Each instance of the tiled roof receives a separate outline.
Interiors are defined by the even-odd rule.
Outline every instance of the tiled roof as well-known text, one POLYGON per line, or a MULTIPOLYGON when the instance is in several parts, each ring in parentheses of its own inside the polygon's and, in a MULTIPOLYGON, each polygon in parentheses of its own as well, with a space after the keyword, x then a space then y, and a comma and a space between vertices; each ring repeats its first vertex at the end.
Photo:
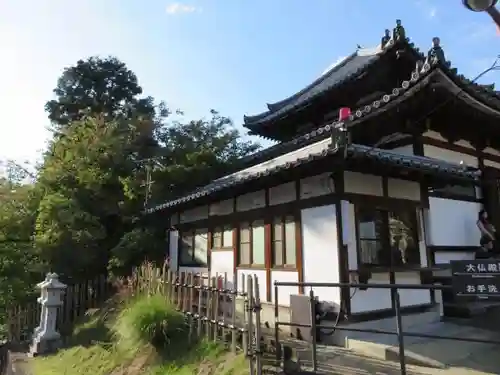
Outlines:
MULTIPOLYGON (((212 183, 201 188, 183 197, 146 210, 149 213, 183 204, 225 189, 239 185, 266 176, 335 154, 337 150, 330 147, 331 141, 330 135, 332 130, 341 124, 337 122, 316 129, 289 142, 273 146, 248 157, 249 160, 255 160, 257 164, 216 180, 212 183), (266 161, 266 154, 274 154, 282 153, 278 156, 266 161)), ((402 155, 397 153, 368 146, 354 144, 348 146, 346 157, 353 159, 372 159, 379 162, 397 165, 431 174, 444 173, 452 177, 477 181, 480 175, 480 171, 468 169, 463 166, 428 157, 412 155, 402 155)), ((397 105, 429 82, 429 76, 437 71, 443 72, 443 65, 436 61, 426 61, 420 69, 413 72, 409 81, 403 81, 400 88, 393 89, 392 93, 383 95, 379 100, 375 100, 371 105, 367 105, 354 111, 347 122, 346 127, 355 126, 357 122, 362 122, 366 117, 373 116, 389 107, 397 105)))
MULTIPOLYGON (((489 107, 500 110, 500 92, 494 89, 494 84, 488 85, 479 84, 472 80, 467 78, 462 74, 458 74, 457 68, 452 68, 450 61, 445 64, 440 64, 439 67, 442 72, 453 81, 455 85, 475 99, 489 107)), ((499 70, 498 66, 491 70, 499 70)), ((485 74, 487 72, 482 72, 481 76, 485 74)))
POLYGON ((269 110, 260 114, 252 116, 244 116, 244 120, 245 126, 249 126, 270 120, 282 116, 292 109, 299 107, 307 103, 320 94, 331 89, 352 78, 360 74, 370 65, 379 59, 380 55, 389 49, 389 47, 385 49, 378 48, 366 49, 360 49, 355 52, 342 61, 305 88, 292 96, 279 102, 272 104, 268 104, 269 110))
MULTIPOLYGON (((370 49, 360 49, 343 60, 309 85, 297 93, 281 101, 267 105, 269 110, 260 114, 252 116, 244 116, 244 127, 252 128, 268 121, 279 118, 287 114, 293 110, 302 107, 321 94, 357 77, 366 71, 367 68, 377 61, 383 54, 395 49, 396 45, 398 50, 403 46, 413 53, 417 60, 424 61, 426 56, 407 38, 407 40, 396 43, 392 40, 383 48, 378 47, 370 49)), ((439 63, 441 70, 460 87, 466 92, 476 99, 488 106, 500 109, 500 91, 496 91, 494 85, 489 85, 479 84, 461 74, 448 61, 439 63)))
MULTIPOLYGON (((331 146, 331 137, 282 156, 221 178, 183 197, 157 206, 145 211, 150 213, 167 208, 171 208, 184 203, 198 199, 235 186, 305 164, 336 154, 338 150, 331 146)), ((463 166, 427 157, 411 155, 405 155, 364 145, 352 144, 347 147, 347 157, 353 159, 369 159, 390 165, 401 166, 428 174, 445 173, 450 176, 461 179, 475 181, 479 178, 480 172, 466 168, 463 166)))
MULTIPOLYGON (((305 161, 311 161, 323 157, 332 152, 328 147, 331 141, 329 136, 333 128, 341 125, 338 121, 322 127, 298 137, 291 141, 270 147, 246 158, 255 160, 257 164, 216 180, 212 183, 199 189, 184 197, 148 209, 145 213, 149 213, 178 205, 188 201, 206 196, 220 190, 230 187, 264 176, 301 164, 305 161), (265 160, 268 153, 274 154, 281 152, 280 156, 265 160), (265 161, 258 162, 264 158, 265 161)), ((375 100, 372 104, 354 111, 346 125, 350 127, 363 120, 366 116, 373 115, 382 110, 387 106, 395 105, 406 97, 413 90, 418 88, 416 87, 431 69, 431 64, 424 64, 420 72, 415 71, 409 81, 404 81, 400 88, 393 89, 392 93, 383 95, 379 100, 375 100)), ((377 155, 375 149, 366 156, 377 155)), ((359 154, 350 152, 355 157, 359 154)), ((358 149, 365 146, 358 145, 358 149)))
MULTIPOLYGON (((373 115, 380 111, 397 104, 406 97, 408 97, 412 92, 418 90, 418 85, 425 84, 422 80, 426 77, 426 74, 430 72, 432 68, 431 64, 424 64, 419 71, 413 72, 409 80, 402 82, 401 87, 394 88, 390 94, 384 94, 379 98, 373 101, 371 104, 363 106, 354 110, 348 122, 350 126, 354 126, 365 119, 369 115, 373 115)), ((299 136, 289 141, 277 144, 240 159, 244 163, 254 162, 258 163, 291 151, 329 136, 333 128, 340 125, 340 121, 336 121, 327 125, 318 128, 308 133, 299 136)))

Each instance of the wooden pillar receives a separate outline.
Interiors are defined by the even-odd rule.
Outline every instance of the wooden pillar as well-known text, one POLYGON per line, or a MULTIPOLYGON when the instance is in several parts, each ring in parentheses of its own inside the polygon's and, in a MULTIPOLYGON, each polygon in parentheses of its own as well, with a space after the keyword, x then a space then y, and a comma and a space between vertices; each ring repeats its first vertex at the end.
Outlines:
POLYGON ((491 222, 494 224, 496 228, 500 228, 500 200, 499 189, 500 171, 490 167, 486 167, 483 169, 482 182, 482 192, 484 207, 488 213, 491 222))

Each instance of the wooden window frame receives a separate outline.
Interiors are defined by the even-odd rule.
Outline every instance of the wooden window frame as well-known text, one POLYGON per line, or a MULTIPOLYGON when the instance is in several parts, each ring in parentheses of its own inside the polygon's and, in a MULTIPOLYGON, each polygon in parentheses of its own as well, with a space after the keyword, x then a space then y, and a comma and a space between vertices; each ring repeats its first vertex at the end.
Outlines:
MULTIPOLYGON (((237 242, 233 242, 235 261, 235 265, 237 269, 251 269, 285 271, 298 271, 301 266, 301 245, 302 243, 301 232, 300 211, 288 204, 279 209, 273 209, 271 206, 264 210, 258 210, 259 214, 256 212, 248 217, 243 215, 236 220, 233 225, 233 229, 235 232, 233 237, 237 242), (295 254, 296 260, 294 265, 278 266, 274 266, 273 241, 273 227, 274 219, 278 217, 285 219, 287 217, 293 217, 295 226, 295 254), (246 223, 252 224, 253 222, 262 220, 264 224, 264 238, 265 264, 244 264, 240 262, 241 256, 241 224, 246 223)), ((253 230, 250 230, 250 242, 251 248, 250 261, 253 262, 253 230)))
POLYGON ((375 270, 386 271, 419 269, 422 268, 420 257, 420 252, 419 243, 420 239, 419 222, 417 208, 405 207, 400 208, 390 207, 383 207, 372 205, 355 206, 355 220, 356 242, 356 251, 358 262, 358 267, 363 267, 375 270), (382 245, 382 249, 391 249, 390 238, 390 228, 389 223, 390 213, 412 213, 412 226, 411 231, 414 238, 414 245, 418 253, 418 260, 416 263, 406 264, 394 264, 394 258, 389 256, 390 261, 387 265, 382 263, 378 264, 363 263, 361 256, 361 242, 363 239, 360 235, 359 224, 360 226, 360 215, 363 210, 377 211, 383 213, 381 218, 382 224, 381 234, 382 238, 373 240, 380 241, 382 245))
MULTIPOLYGON (((212 226, 209 230, 210 236, 209 234, 210 241, 208 245, 211 252, 212 251, 233 251, 235 247, 234 241, 234 237, 235 225, 228 223, 224 224, 219 224, 212 226), (224 242, 224 233, 229 227, 232 233, 231 236, 231 245, 226 245, 224 242), (218 247, 214 247, 214 242, 216 237, 215 233, 220 233, 221 237, 221 242, 222 246, 218 247)), ((238 230, 238 228, 235 229, 238 230)))
POLYGON ((473 184, 464 185, 450 183, 445 185, 439 190, 431 190, 434 188, 428 183, 428 193, 429 197, 449 199, 464 201, 479 202, 482 200, 478 197, 477 187, 473 184), (465 188, 470 188, 472 194, 454 192, 453 189, 458 186, 465 188), (445 189, 449 187, 449 190, 445 189))
POLYGON ((300 221, 297 213, 285 213, 273 215, 270 221, 270 240, 269 238, 270 246, 270 268, 274 270, 291 270, 295 271, 298 269, 299 257, 299 252, 298 250, 300 238, 297 234, 298 232, 298 226, 300 226, 300 221), (286 227, 286 218, 292 218, 294 225, 294 234, 295 260, 295 264, 287 264, 287 250, 286 227), (276 219, 280 219, 281 227, 281 240, 278 242, 282 242, 282 265, 275 265, 275 252, 274 245, 276 241, 274 237, 275 233, 274 227, 276 219))
POLYGON ((209 244, 210 246, 210 230, 205 227, 192 227, 179 230, 178 258, 179 267, 192 267, 205 268, 209 267, 210 263, 209 244), (206 248, 207 256, 206 263, 202 264, 194 261, 196 232, 200 230, 206 230, 207 240, 207 250, 206 248), (182 255, 184 240, 184 235, 188 233, 192 235, 193 257, 192 262, 188 262, 184 263, 182 255))
POLYGON ((268 240, 265 229, 267 224, 265 218, 257 218, 250 218, 247 220, 240 220, 236 226, 237 234, 237 250, 235 254, 237 258, 237 267, 240 268, 263 269, 266 269, 267 247, 268 240), (253 264, 254 255, 253 242, 253 231, 254 227, 251 225, 256 222, 262 222, 264 230, 264 241, 263 245, 264 257, 264 264, 253 264), (241 263, 241 232, 242 224, 246 224, 244 223, 248 223, 249 232, 248 241, 244 243, 249 245, 249 258, 250 264, 241 263))

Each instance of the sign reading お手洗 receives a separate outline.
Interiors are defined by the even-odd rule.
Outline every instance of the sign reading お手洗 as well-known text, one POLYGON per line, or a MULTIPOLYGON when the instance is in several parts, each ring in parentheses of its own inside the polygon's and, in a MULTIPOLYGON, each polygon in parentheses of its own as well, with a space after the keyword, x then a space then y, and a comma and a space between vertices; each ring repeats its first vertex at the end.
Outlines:
POLYGON ((452 275, 452 284, 454 294, 458 297, 475 297, 481 299, 500 298, 500 261, 497 259, 484 259, 478 260, 451 261, 452 275))

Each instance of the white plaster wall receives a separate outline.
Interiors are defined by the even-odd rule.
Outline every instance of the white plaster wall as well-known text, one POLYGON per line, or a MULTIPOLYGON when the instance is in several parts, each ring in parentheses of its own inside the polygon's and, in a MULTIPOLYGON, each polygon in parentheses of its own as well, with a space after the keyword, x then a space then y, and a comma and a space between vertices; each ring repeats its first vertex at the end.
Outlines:
POLYGON ((500 163, 487 159, 484 159, 484 165, 490 167, 497 168, 495 169, 500 169, 500 163))
POLYGON ((486 154, 494 155, 496 156, 500 156, 500 151, 496 149, 489 147, 488 147, 483 150, 483 152, 486 154))
MULTIPOLYGON (((275 302, 274 283, 275 281, 288 282, 298 282, 298 272, 292 271, 276 271, 272 270, 271 273, 271 299, 274 304, 274 300, 275 302)), ((281 306, 290 306, 290 295, 295 295, 299 293, 299 289, 298 286, 279 286, 278 289, 278 304, 281 306)))
MULTIPOLYGON (((391 308, 391 304, 390 289, 372 289, 362 290, 351 288, 350 292, 351 298, 351 314, 382 310, 391 308)), ((387 284, 390 282, 388 273, 378 273, 373 275, 369 281, 369 284, 387 284)))
MULTIPOLYGON (((390 289, 377 289, 357 290, 351 287, 351 313, 361 313, 389 309, 392 307, 390 289)), ((399 290, 401 306, 405 307, 422 305, 431 303, 430 291, 426 290, 399 290)), ((403 284, 420 284, 420 277, 418 272, 411 271, 407 272, 397 272, 395 276, 396 283, 403 284)), ((389 272, 386 273, 379 273, 373 274, 372 278, 369 280, 369 284, 390 284, 389 272)))
POLYGON ((419 247, 420 259, 420 263, 422 267, 428 267, 429 263, 427 256, 427 249, 425 229, 424 225, 425 219, 425 213, 426 209, 417 209, 417 218, 419 247))
POLYGON ((261 190, 238 196, 236 199, 236 211, 245 211, 265 207, 265 190, 261 190))
POLYGON ((218 216, 227 215, 232 213, 234 209, 234 199, 229 199, 223 201, 217 202, 210 204, 209 209, 209 215, 214 216, 218 216))
POLYGON ((391 151, 397 153, 399 153, 405 155, 412 155, 414 154, 413 145, 411 144, 409 145, 407 145, 394 148, 389 151, 391 151))
MULTIPOLYGON (((444 142, 448 142, 445 138, 441 136, 438 132, 429 130, 424 133, 423 136, 434 139, 444 142)), ((464 140, 460 140, 456 142, 453 144, 464 147, 471 149, 475 149, 470 142, 464 140)))
POLYGON ((170 267, 173 271, 178 269, 178 254, 179 236, 179 232, 174 230, 170 230, 172 231, 169 231, 169 251, 170 263, 170 267))
POLYGON ((475 254, 472 252, 449 251, 437 251, 434 256, 435 258, 435 263, 438 264, 447 264, 454 260, 472 260, 475 258, 475 254))
POLYGON ((179 215, 180 214, 176 213, 170 217, 170 225, 173 226, 179 224, 179 215))
POLYGON ((288 183, 269 188, 269 205, 274 205, 286 203, 291 201, 296 200, 297 196, 296 195, 296 185, 294 181, 288 183))
POLYGON ((334 193, 335 189, 332 177, 330 177, 331 173, 324 173, 319 175, 308 177, 300 180, 300 199, 305 199, 328 194, 334 193))
POLYGON ((421 197, 420 190, 420 183, 418 182, 399 179, 389 178, 388 181, 388 193, 389 197, 400 199, 405 199, 409 200, 420 201, 421 197))
POLYGON ((244 292, 248 291, 247 280, 248 275, 252 275, 256 276, 259 288, 261 302, 266 302, 267 289, 266 280, 266 271, 264 270, 240 269, 238 269, 237 272, 238 281, 237 282, 237 291, 244 292), (244 284, 242 281, 243 275, 245 278, 244 284))
MULTIPOLYGON (((399 290, 401 306, 405 307, 412 306, 427 304, 431 304, 431 294, 429 290, 399 290)), ((421 284, 420 275, 418 272, 397 272, 395 276, 396 282, 398 284, 414 284, 419 285, 421 284)))
POLYGON ((383 196, 382 177, 373 175, 358 173, 359 172, 344 171, 344 188, 346 193, 353 193, 366 195, 379 196, 383 196))
MULTIPOLYGON (((338 258, 338 245, 336 215, 335 205, 328 205, 305 209, 301 211, 301 218, 303 241, 303 276, 305 282, 323 282, 336 283, 340 282, 338 258)), ((338 308, 340 301, 340 289, 331 287, 329 288, 313 288, 315 294, 320 300, 334 305, 338 308)))
POLYGON ((445 149, 440 148, 435 146, 424 144, 424 155, 430 157, 446 161, 452 163, 460 164, 462 162, 468 166, 474 167, 478 167, 478 159, 474 156, 453 151, 445 149))
POLYGON ((441 198, 429 197, 429 214, 427 215, 426 226, 427 244, 437 246, 479 246, 480 234, 476 225, 477 215, 481 207, 481 203, 460 201, 441 198))
POLYGON ((200 206, 180 213, 180 221, 181 223, 185 223, 208 218, 208 214, 209 210, 208 206, 200 206))
POLYGON ((227 251, 212 251, 211 256, 210 269, 212 276, 220 276, 227 279, 227 288, 231 290, 234 286, 234 257, 233 251, 227 251))
POLYGON ((342 226, 343 244, 347 247, 348 257, 348 270, 358 270, 357 246, 356 235, 355 211, 354 204, 347 201, 342 201, 341 204, 342 226))

